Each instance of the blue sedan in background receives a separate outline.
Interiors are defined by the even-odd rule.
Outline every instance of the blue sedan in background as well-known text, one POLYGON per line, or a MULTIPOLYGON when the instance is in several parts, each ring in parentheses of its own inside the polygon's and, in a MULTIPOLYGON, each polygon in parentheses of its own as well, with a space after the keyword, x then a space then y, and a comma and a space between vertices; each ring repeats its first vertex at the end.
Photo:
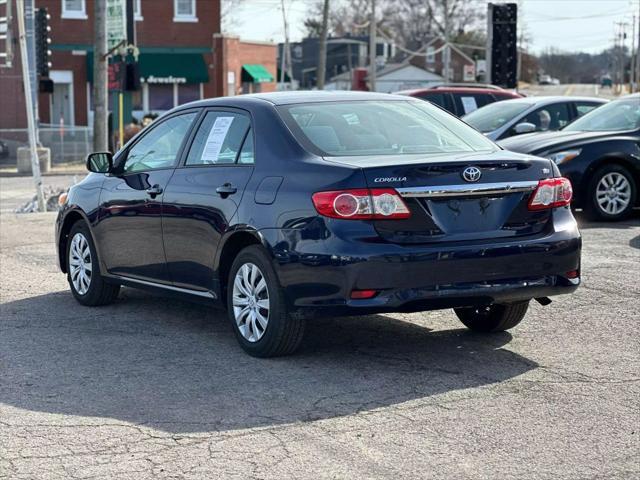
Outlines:
POLYGON ((574 291, 580 283, 580 235, 570 209, 571 186, 551 160, 504 151, 468 125, 429 103, 401 96, 350 92, 285 92, 203 100, 173 109, 135 137, 116 154, 96 152, 86 159, 91 174, 71 189, 57 219, 57 244, 60 267, 66 273, 72 294, 82 305, 102 305, 115 301, 121 285, 155 290, 224 305, 240 345, 251 355, 266 357, 291 353, 300 345, 306 320, 318 316, 453 308, 464 325, 478 332, 496 332, 512 328, 522 320, 532 299, 548 305, 550 296, 574 291))

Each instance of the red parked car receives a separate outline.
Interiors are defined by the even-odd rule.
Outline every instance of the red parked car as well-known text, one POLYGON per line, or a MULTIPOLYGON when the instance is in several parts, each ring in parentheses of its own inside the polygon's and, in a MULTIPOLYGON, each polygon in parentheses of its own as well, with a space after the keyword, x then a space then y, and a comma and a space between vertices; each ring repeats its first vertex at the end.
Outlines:
POLYGON ((439 106, 459 117, 469 113, 488 104, 498 101, 517 98, 522 98, 520 94, 491 85, 473 84, 445 84, 427 88, 408 90, 397 92, 397 94, 409 96, 426 100, 439 106))

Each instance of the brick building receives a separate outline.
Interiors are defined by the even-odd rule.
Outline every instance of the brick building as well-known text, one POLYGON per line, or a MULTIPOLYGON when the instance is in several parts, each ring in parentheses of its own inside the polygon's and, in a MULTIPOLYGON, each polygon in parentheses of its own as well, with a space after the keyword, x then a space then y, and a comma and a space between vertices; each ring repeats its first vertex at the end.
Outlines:
MULTIPOLYGON (((275 89, 277 47, 273 44, 244 42, 234 37, 223 37, 220 33, 220 0, 134 0, 137 45, 140 51, 139 67, 142 84, 139 91, 127 93, 126 100, 135 117, 147 112, 160 113, 183 103, 202 98, 231 95, 252 91, 270 91, 275 89)), ((92 124, 91 98, 93 44, 93 16, 94 0, 35 0, 36 8, 46 7, 50 16, 52 61, 50 78, 54 81, 54 94, 39 94, 39 115, 41 123, 83 126, 92 124)), ((26 121, 19 52, 16 51, 13 68, 0 70, 0 128, 24 128, 26 121)))

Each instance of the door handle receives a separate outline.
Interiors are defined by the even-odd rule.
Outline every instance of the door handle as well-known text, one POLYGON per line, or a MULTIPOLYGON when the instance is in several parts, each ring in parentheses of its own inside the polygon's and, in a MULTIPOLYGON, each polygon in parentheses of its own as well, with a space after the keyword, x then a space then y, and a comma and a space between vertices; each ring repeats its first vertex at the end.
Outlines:
POLYGON ((157 195, 162 194, 163 190, 158 184, 157 184, 153 186, 147 189, 146 188, 146 193, 152 197, 153 198, 157 195))
POLYGON ((228 196, 237 192, 237 187, 236 187, 229 183, 226 183, 216 188, 216 192, 223 198, 225 198, 228 196))

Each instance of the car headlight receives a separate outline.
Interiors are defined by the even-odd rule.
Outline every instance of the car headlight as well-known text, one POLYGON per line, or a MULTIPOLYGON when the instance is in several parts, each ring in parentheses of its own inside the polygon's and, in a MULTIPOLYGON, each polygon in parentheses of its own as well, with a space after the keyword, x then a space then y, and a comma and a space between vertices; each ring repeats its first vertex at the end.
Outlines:
POLYGON ((547 155, 547 158, 553 161, 557 165, 559 165, 567 162, 578 156, 581 152, 581 149, 574 149, 570 150, 564 151, 554 153, 547 155))

